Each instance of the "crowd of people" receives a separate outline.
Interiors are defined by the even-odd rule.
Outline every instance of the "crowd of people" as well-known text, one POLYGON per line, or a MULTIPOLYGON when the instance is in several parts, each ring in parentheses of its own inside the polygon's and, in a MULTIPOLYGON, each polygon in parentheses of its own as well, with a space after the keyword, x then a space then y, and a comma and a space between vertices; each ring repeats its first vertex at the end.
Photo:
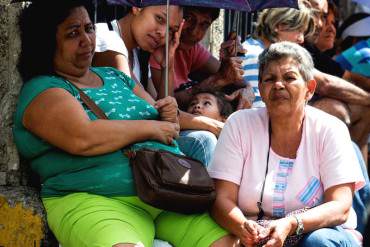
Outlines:
POLYGON ((170 5, 170 20, 166 19, 166 7, 162 5, 141 8, 133 7, 121 18, 104 23, 92 23, 93 7, 87 0, 69 0, 41 1, 30 3, 19 17, 22 45, 18 68, 24 81, 14 119, 14 138, 20 154, 30 161, 31 168, 40 176, 42 200, 47 214, 47 223, 62 247, 101 246, 172 246, 179 247, 200 246, 315 246, 361 246, 370 202, 370 184, 367 170, 370 123, 370 77, 350 53, 351 45, 361 48, 357 43, 370 41, 353 30, 370 20, 366 13, 345 22, 338 32, 343 39, 343 45, 335 44, 338 13, 335 4, 324 0, 299 0, 299 8, 275 8, 262 10, 259 14, 255 32, 242 42, 234 35, 222 44, 219 58, 214 57, 201 43, 212 22, 219 17, 219 9, 170 5), (144 203, 137 195, 129 159, 124 151, 129 148, 164 150, 199 160, 207 169, 215 184, 216 200, 206 213, 190 215, 167 211, 144 203), (80 89, 104 112, 108 119, 100 119, 82 99, 80 89), (169 62, 165 63, 165 37, 167 20, 169 24, 169 62), (169 72, 166 88, 166 68, 169 72))

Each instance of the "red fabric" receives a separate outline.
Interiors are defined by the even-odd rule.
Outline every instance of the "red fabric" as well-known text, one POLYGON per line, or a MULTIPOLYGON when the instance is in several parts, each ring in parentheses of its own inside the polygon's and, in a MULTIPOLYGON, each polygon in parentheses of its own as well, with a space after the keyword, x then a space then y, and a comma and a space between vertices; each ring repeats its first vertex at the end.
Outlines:
MULTIPOLYGON (((186 51, 181 49, 178 49, 175 54, 175 63, 174 68, 175 72, 174 81, 174 89, 178 88, 182 84, 188 82, 188 76, 191 72, 195 71, 203 66, 207 62, 211 55, 209 51, 205 47, 198 43, 193 47, 189 50, 186 51)), ((150 59, 150 66, 155 69, 161 69, 160 65, 159 65, 152 56, 150 59)))

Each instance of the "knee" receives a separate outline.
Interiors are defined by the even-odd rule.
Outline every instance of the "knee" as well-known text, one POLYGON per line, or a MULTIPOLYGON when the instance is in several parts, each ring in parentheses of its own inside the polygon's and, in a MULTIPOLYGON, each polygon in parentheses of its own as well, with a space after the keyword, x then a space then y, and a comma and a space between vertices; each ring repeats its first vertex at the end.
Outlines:
POLYGON ((323 98, 313 103, 314 107, 326 112, 329 114, 334 116, 338 118, 344 122, 347 126, 351 124, 351 119, 349 110, 347 105, 344 103, 340 101, 334 99, 328 98, 323 98))
POLYGON ((185 131, 180 133, 180 137, 178 141, 180 146, 181 151, 182 151, 187 155, 202 162, 206 166, 208 166, 212 158, 213 153, 217 142, 217 138, 213 133, 206 131, 185 131))
POLYGON ((300 245, 302 247, 309 247, 313 246, 318 247, 344 247, 348 246, 348 247, 352 246, 352 244, 348 237, 346 233, 338 230, 337 229, 327 228, 322 228, 309 233, 301 240, 300 245))
POLYGON ((199 142, 200 142, 204 145, 210 147, 208 148, 214 149, 217 143, 217 139, 215 135, 212 133, 208 131, 197 131, 195 138, 199 142))
POLYGON ((227 247, 240 246, 239 244, 239 240, 234 236, 232 235, 227 235, 217 240, 210 245, 210 247, 227 247))

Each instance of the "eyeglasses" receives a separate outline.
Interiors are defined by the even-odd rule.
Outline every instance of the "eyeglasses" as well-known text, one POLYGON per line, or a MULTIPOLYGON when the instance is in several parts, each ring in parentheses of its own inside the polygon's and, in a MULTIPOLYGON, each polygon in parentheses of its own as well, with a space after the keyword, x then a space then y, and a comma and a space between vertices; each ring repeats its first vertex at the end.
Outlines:
POLYGON ((272 132, 271 123, 269 120, 268 126, 269 138, 269 142, 267 156, 266 167, 264 179, 262 186, 259 202, 258 200, 257 205, 259 211, 257 216, 257 220, 262 220, 265 214, 265 213, 262 207, 264 191, 265 187, 266 179, 268 172, 268 167, 269 159, 271 144, 271 138, 272 132))

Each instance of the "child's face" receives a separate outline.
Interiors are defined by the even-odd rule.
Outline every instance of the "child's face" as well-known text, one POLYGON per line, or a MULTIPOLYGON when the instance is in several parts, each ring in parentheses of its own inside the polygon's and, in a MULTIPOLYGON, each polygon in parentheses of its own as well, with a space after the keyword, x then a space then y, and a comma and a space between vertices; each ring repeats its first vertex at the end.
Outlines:
POLYGON ((191 113, 195 115, 205 116, 211 118, 221 121, 222 121, 226 120, 220 115, 220 110, 218 106, 216 97, 214 95, 207 93, 202 93, 195 95, 192 99, 187 110, 188 113, 191 113))

